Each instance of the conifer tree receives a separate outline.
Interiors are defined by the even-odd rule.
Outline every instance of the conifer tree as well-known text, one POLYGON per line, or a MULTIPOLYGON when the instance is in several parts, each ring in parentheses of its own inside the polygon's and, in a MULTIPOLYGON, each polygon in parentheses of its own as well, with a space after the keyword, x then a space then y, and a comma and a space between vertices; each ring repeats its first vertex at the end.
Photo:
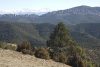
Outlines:
POLYGON ((76 42, 73 40, 72 39, 70 36, 68 29, 67 30, 65 26, 61 21, 55 28, 53 32, 51 33, 50 38, 47 42, 47 46, 52 50, 50 50, 51 54, 50 56, 51 56, 53 60, 64 63, 71 65, 73 67, 86 67, 83 65, 85 65, 82 60, 82 55, 81 57, 82 53, 81 55, 82 51, 81 50, 80 51, 81 47, 79 48, 76 42), (61 53, 61 57, 60 55, 61 53))
POLYGON ((65 26, 61 21, 55 28, 53 32, 51 33, 50 38, 47 42, 47 46, 54 49, 55 48, 61 48, 67 46, 70 39, 69 35, 69 31, 65 28, 65 26))

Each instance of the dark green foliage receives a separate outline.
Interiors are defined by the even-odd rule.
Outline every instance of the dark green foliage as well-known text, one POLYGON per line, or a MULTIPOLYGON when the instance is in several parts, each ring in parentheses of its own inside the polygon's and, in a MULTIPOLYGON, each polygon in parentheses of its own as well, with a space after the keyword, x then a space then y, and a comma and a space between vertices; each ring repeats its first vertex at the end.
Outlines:
POLYGON ((59 62, 66 63, 67 61, 67 57, 65 53, 61 52, 59 55, 59 62))
POLYGON ((52 34, 51 32, 50 38, 47 42, 47 46, 51 48, 58 48, 61 47, 59 48, 67 46, 69 39, 69 35, 68 37, 69 33, 65 27, 63 23, 59 23, 55 28, 53 32, 52 34))
MULTIPOLYGON (((84 60, 88 62, 87 58, 86 60, 86 55, 84 51, 81 47, 79 47, 77 43, 73 40, 72 39, 70 36, 68 31, 65 27, 63 23, 59 23, 55 28, 53 32, 50 37, 51 38, 47 41, 47 45, 50 49, 50 53, 52 53, 50 55, 52 59, 58 62, 60 62, 68 64, 72 66, 73 67, 91 67, 86 65, 89 65, 82 60, 84 60)), ((94 67, 92 64, 90 65, 94 67)))
POLYGON ((66 63, 67 62, 67 58, 66 53, 62 52, 53 52, 51 57, 54 61, 59 62, 66 63))
POLYGON ((35 56, 39 58, 46 59, 50 59, 49 53, 47 49, 45 48, 38 48, 35 52, 35 56))

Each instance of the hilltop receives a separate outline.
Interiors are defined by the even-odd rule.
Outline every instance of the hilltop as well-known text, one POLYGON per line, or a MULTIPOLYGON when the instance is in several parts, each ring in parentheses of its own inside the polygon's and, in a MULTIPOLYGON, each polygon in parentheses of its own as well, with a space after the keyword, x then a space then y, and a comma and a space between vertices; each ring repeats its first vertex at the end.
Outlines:
POLYGON ((0 48, 0 67, 70 67, 70 66, 57 62, 51 61, 53 60, 48 60, 40 59, 30 55, 24 55, 21 53, 14 51, 9 50, 5 50, 0 48))

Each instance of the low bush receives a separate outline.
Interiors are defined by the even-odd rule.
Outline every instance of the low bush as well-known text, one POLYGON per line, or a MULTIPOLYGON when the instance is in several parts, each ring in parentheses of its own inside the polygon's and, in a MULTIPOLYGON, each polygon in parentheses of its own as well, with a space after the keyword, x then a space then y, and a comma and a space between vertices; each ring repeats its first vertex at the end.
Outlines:
POLYGON ((7 43, 4 42, 0 43, 0 48, 5 49, 16 50, 17 48, 17 44, 7 43))
POLYGON ((34 52, 30 50, 24 49, 23 48, 22 53, 25 54, 34 55, 34 52))
POLYGON ((24 54, 34 55, 35 49, 36 48, 33 48, 31 44, 29 44, 31 43, 27 41, 23 41, 22 44, 18 45, 17 51, 22 52, 24 54))
POLYGON ((79 55, 72 55, 74 56, 69 56, 67 62, 67 64, 72 66, 73 67, 85 67, 86 66, 82 59, 79 55))
POLYGON ((59 54, 59 62, 66 63, 67 61, 67 57, 63 52, 59 54))
POLYGON ((53 52, 55 53, 51 53, 53 54, 51 58, 55 61, 57 62, 66 63, 67 61, 67 57, 65 53, 63 52, 53 52))
POLYGON ((30 42, 26 41, 23 41, 22 44, 18 45, 17 51, 22 52, 23 49, 30 50, 32 50, 32 46, 31 46, 30 42))
POLYGON ((12 44, 8 43, 5 47, 5 49, 16 50, 17 49, 17 45, 16 44, 12 44))
POLYGON ((35 55, 36 57, 44 59, 50 59, 49 53, 47 49, 43 48, 40 48, 36 50, 35 55))

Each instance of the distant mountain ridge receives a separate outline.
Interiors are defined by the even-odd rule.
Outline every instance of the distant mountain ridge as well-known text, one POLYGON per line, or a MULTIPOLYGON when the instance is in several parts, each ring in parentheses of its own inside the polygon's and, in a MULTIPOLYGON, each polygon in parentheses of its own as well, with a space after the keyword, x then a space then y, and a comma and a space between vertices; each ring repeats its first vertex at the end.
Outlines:
POLYGON ((10 14, 0 15, 0 21, 5 21, 14 22, 13 19, 14 19, 14 20, 18 22, 31 23, 49 23, 56 24, 60 21, 62 21, 66 24, 72 24, 87 23, 100 23, 100 7, 96 7, 84 6, 80 6, 76 7, 64 10, 61 10, 49 12, 45 14, 38 16, 40 15, 31 14, 27 15, 29 14, 22 15, 18 15, 12 16, 14 14, 10 14), (17 18, 18 19, 15 19, 13 18, 17 18))
POLYGON ((93 7, 82 5, 84 6, 80 6, 74 7, 69 9, 56 11, 50 12, 47 14, 63 14, 67 15, 74 14, 83 14, 81 15, 91 14, 98 15, 99 14, 100 16, 100 7, 93 7))
POLYGON ((100 7, 95 7, 83 6, 80 6, 76 7, 64 10, 50 12, 39 17, 40 23, 41 21, 45 22, 54 23, 55 21, 55 23, 59 21, 62 21, 66 23, 67 24, 72 24, 85 23, 99 23, 100 19, 100 7))
POLYGON ((34 20, 38 17, 38 15, 32 14, 23 14, 19 15, 13 14, 3 14, 5 15, 0 15, 0 21, 15 22, 19 22, 23 23, 21 22, 25 23, 29 23, 33 22, 34 24, 34 20))
POLYGON ((0 13, 1 15, 8 14, 14 14, 18 15, 31 14, 41 15, 46 13, 48 12, 41 10, 43 11, 38 10, 26 9, 20 9, 22 10, 16 9, 11 9, 13 10, 9 9, 0 9, 0 13))

